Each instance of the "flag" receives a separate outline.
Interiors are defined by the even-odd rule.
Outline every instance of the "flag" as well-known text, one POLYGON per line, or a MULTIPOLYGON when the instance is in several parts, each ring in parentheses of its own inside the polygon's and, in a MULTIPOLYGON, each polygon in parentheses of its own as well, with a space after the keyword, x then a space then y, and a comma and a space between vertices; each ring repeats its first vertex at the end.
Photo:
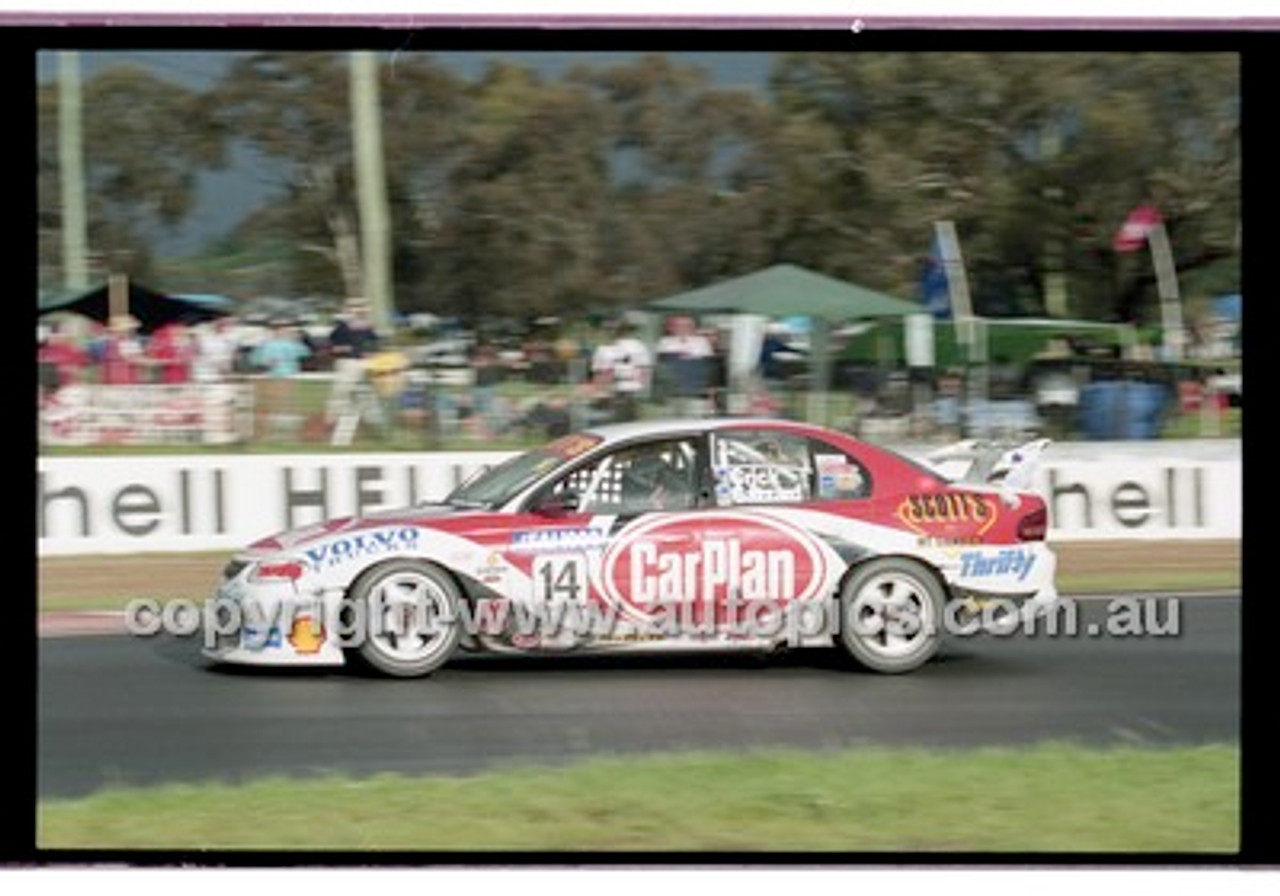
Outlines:
POLYGON ((926 310, 938 319, 948 319, 951 315, 951 309, 949 285, 946 268, 939 239, 935 238, 921 277, 923 304, 926 310))
POLYGON ((1134 208, 1129 214, 1125 222, 1115 235, 1112 242, 1114 251, 1121 253, 1138 251, 1144 246, 1150 233, 1162 223, 1162 217, 1156 208, 1149 204, 1141 204, 1134 208))

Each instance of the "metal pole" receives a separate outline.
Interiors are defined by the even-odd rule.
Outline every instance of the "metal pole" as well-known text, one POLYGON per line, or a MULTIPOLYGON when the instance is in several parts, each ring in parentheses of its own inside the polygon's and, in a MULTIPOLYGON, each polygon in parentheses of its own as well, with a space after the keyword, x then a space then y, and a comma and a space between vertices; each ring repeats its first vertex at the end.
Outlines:
POLYGON ((80 73, 78 52, 62 51, 59 55, 59 102, 58 106, 59 128, 59 173, 61 190, 63 265, 64 284, 69 290, 82 291, 88 288, 86 223, 80 73))
POLYGON ((810 328, 810 378, 807 414, 808 422, 820 425, 826 425, 828 417, 828 394, 831 383, 831 368, 829 326, 826 320, 818 316, 812 316, 810 328))
POLYGON ((109 321, 124 317, 129 313, 129 280, 127 275, 122 273, 110 273, 108 280, 108 297, 109 321))
POLYGON ((364 276, 364 288, 376 327, 384 331, 391 326, 394 314, 391 276, 390 219, 385 181, 378 82, 378 65, 376 55, 369 51, 352 52, 350 69, 353 142, 360 217, 362 268, 364 276))

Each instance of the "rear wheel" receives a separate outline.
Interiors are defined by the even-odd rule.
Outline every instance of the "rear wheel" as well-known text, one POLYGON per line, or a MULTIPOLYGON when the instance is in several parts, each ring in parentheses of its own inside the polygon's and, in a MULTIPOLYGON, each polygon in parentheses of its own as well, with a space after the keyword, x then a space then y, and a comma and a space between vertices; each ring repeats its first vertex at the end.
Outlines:
POLYGON ((453 654, 459 642, 461 630, 459 611, 461 600, 457 587, 449 575, 437 566, 417 560, 395 560, 377 566, 363 573, 351 587, 348 611, 361 614, 361 625, 358 654, 363 661, 380 672, 397 677, 420 677, 431 673, 445 663, 453 654))
POLYGON ((904 558, 882 558, 860 565, 849 577, 840 595, 841 620, 839 641, 851 657, 866 668, 883 673, 901 673, 917 669, 932 657, 941 643, 944 601, 943 587, 930 570, 918 562, 904 558))

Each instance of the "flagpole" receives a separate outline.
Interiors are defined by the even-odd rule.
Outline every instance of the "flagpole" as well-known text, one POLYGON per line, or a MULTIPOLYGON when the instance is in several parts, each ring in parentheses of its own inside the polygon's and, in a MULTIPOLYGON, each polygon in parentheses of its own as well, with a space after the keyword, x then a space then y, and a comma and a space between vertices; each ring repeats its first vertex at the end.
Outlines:
POLYGON ((1150 229, 1148 238, 1161 306, 1163 351, 1166 361, 1183 361, 1184 333, 1181 306, 1175 266, 1165 224, 1161 220, 1150 229))
POLYGON ((1185 336, 1175 266, 1167 230, 1160 211, 1148 202, 1134 208, 1112 240, 1113 249, 1118 253, 1137 252, 1145 244, 1149 249, 1156 278, 1162 317, 1162 351, 1166 361, 1182 361, 1185 336))
POLYGON ((957 341, 963 348, 965 360, 965 401, 967 406, 975 397, 986 398, 985 384, 975 378, 975 366, 981 359, 975 358, 977 321, 973 311, 964 263, 954 222, 949 220, 935 221, 935 231, 946 277, 957 341))

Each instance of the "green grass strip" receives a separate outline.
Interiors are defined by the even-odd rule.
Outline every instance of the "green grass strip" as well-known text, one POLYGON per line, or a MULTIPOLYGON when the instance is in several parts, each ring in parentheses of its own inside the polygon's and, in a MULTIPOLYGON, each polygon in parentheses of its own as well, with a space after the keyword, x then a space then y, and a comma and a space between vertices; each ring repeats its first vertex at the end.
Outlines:
POLYGON ((1237 746, 1088 748, 1056 743, 1033 747, 953 751, 881 748, 823 753, 791 751, 714 752, 597 759, 562 768, 517 768, 464 777, 272 778, 241 784, 170 785, 147 789, 110 789, 81 800, 42 800, 37 807, 38 845, 43 849, 309 850, 446 852, 535 851, 539 853, 608 851, 900 853, 904 852, 1233 853, 1239 849, 1240 758, 1237 746))
MULTIPOLYGON (((1239 571, 1229 570, 1203 570, 1192 573, 1162 571, 1122 573, 1061 575, 1057 581, 1058 589, 1063 596, 1082 595, 1111 595, 1129 592, 1171 592, 1230 591, 1242 587, 1239 571)), ((38 599, 38 612, 121 612, 137 595, 129 596, 101 597, 41 594, 38 599)), ((200 603, 212 594, 215 579, 211 577, 211 584, 207 594, 193 595, 184 599, 200 603)), ((162 605, 171 598, 156 596, 162 605)))

